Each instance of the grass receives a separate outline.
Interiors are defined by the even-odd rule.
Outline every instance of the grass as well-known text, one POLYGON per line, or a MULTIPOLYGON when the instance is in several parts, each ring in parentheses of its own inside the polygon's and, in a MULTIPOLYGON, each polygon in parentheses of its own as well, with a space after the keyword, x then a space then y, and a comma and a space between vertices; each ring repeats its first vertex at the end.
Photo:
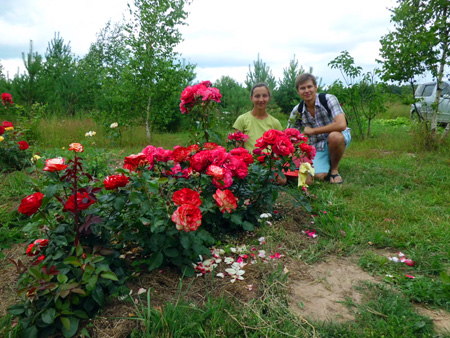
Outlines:
MULTIPOLYGON (((133 333, 131 337, 222 337, 226 336, 247 337, 390 337, 394 338, 425 337, 436 337, 431 320, 415 312, 413 304, 417 303, 450 311, 450 287, 441 280, 441 273, 450 274, 450 215, 449 211, 450 191, 449 168, 450 141, 432 151, 423 150, 420 126, 376 119, 372 126, 372 136, 364 140, 354 140, 348 149, 339 169, 346 182, 341 185, 315 183, 309 190, 318 198, 314 204, 314 224, 302 224, 306 228, 314 227, 319 235, 317 243, 302 248, 285 232, 268 227, 262 234, 284 244, 293 258, 300 257, 311 265, 328 255, 360 255, 359 265, 369 273, 380 276, 384 281, 382 285, 366 284, 358 286, 365 297, 359 305, 348 300, 347 306, 355 312, 355 321, 350 323, 308 322, 289 313, 285 276, 278 270, 271 271, 264 278, 264 296, 244 306, 239 300, 225 296, 214 298, 210 297, 202 304, 194 304, 181 298, 170 301, 160 310, 150 307, 150 299, 141 304, 151 319, 133 333), (414 267, 391 263, 380 251, 396 252, 401 251, 416 262, 414 267), (406 278, 405 274, 415 275, 415 279, 406 278)), ((122 147, 114 146, 106 137, 106 132, 90 120, 72 119, 64 122, 54 119, 40 122, 36 151, 51 156, 61 156, 61 148, 72 142, 97 143, 92 147, 87 147, 84 156, 92 171, 107 174, 107 160, 138 152, 147 144, 144 127, 122 129, 122 147), (84 133, 94 129, 98 134, 92 138, 85 138, 84 133)), ((30 189, 29 176, 21 171, 0 176, 0 216, 3 221, 0 231, 0 243, 2 247, 24 239, 20 229, 21 216, 15 211, 21 198, 30 189)), ((155 134, 152 144, 169 148, 177 144, 185 145, 189 135, 183 134, 155 134)), ((409 116, 409 108, 404 106, 392 106, 382 117, 395 119, 409 116)))

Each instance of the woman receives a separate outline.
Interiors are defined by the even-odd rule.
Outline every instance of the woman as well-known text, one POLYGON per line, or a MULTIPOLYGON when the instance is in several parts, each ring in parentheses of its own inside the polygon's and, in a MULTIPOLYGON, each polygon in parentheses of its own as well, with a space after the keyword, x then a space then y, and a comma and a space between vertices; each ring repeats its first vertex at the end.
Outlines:
POLYGON ((253 108, 250 112, 240 115, 235 122, 233 126, 237 131, 240 131, 249 136, 248 140, 243 146, 251 153, 255 148, 256 140, 262 136, 267 131, 271 129, 282 130, 282 126, 278 120, 266 112, 266 109, 271 97, 270 91, 266 83, 257 83, 251 90, 251 96, 250 98, 253 103, 253 108))

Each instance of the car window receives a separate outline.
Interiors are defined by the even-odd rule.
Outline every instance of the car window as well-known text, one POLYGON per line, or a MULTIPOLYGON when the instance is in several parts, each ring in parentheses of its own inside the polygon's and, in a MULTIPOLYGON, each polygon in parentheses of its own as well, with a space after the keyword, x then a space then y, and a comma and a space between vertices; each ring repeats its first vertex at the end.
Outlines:
POLYGON ((450 95, 450 86, 445 83, 443 83, 441 94, 442 95, 450 95))
POLYGON ((422 96, 424 97, 428 97, 432 95, 435 85, 436 84, 428 84, 430 85, 425 85, 425 86, 422 96))

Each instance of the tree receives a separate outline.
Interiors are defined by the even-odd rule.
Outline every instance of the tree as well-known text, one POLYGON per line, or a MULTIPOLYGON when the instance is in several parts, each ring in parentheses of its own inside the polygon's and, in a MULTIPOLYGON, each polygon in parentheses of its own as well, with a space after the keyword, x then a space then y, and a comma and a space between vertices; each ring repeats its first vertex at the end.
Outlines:
POLYGON ((232 124, 236 119, 240 115, 247 111, 251 110, 250 92, 246 89, 234 79, 228 76, 223 76, 214 83, 214 87, 218 88, 222 95, 221 103, 218 104, 222 109, 222 111, 230 113, 227 117, 228 123, 232 124))
MULTIPOLYGON (((278 87, 274 94, 274 98, 277 104, 281 109, 284 114, 289 114, 294 106, 298 103, 300 99, 295 86, 295 82, 298 75, 306 72, 303 67, 298 65, 298 59, 297 61, 294 54, 293 59, 289 61, 289 66, 283 69, 283 78, 278 81, 278 87)), ((312 72, 312 69, 309 70, 312 72)))
POLYGON ((252 70, 249 64, 249 71, 246 77, 245 83, 249 92, 253 86, 258 83, 262 82, 267 84, 272 91, 276 88, 276 81, 269 66, 266 66, 262 59, 261 60, 258 53, 257 61, 253 62, 254 69, 252 70))
MULTIPOLYGON (((134 0, 134 8, 128 5, 132 17, 131 22, 127 24, 126 28, 128 32, 127 43, 131 49, 130 68, 134 76, 135 101, 141 111, 146 113, 145 119, 148 140, 151 140, 151 125, 158 113, 153 104, 161 86, 175 80, 173 76, 177 77, 179 86, 186 85, 192 74, 189 67, 176 70, 182 64, 175 62, 178 54, 173 50, 182 40, 178 27, 185 24, 187 13, 183 7, 190 1, 180 0, 134 0)), ((178 91, 179 88, 172 88, 178 91)))
POLYGON ((55 33, 54 38, 49 42, 45 56, 46 60, 41 75, 43 95, 50 107, 54 112, 67 113, 71 115, 75 115, 75 106, 78 100, 78 94, 80 89, 80 85, 76 80, 76 59, 71 50, 70 43, 65 44, 63 39, 60 35, 55 33))
POLYGON ((96 42, 92 43, 87 54, 78 62, 78 69, 77 76, 83 85, 80 94, 80 106, 85 109, 90 109, 95 108, 102 113, 102 118, 117 121, 123 126, 126 119, 129 121, 130 113, 132 112, 134 99, 133 96, 132 82, 133 77, 129 68, 130 53, 126 43, 126 33, 122 24, 112 24, 108 21, 104 28, 98 33, 96 42))
POLYGON ((25 53, 22 53, 22 57, 24 64, 26 70, 28 74, 23 75, 23 82, 25 83, 25 87, 22 90, 22 96, 28 105, 31 105, 37 101, 38 97, 38 89, 37 87, 40 73, 42 69, 42 56, 38 53, 33 51, 33 43, 30 39, 30 48, 25 58, 25 53))
POLYGON ((333 92, 339 97, 341 104, 346 104, 346 110, 350 121, 355 121, 357 125, 360 137, 364 140, 363 123, 363 118, 367 119, 367 130, 366 137, 370 136, 371 121, 377 114, 385 111, 385 89, 384 85, 376 81, 375 76, 376 71, 364 73, 362 67, 356 66, 353 58, 348 51, 344 51, 328 64, 332 67, 340 70, 345 82, 345 86, 340 83, 333 84, 329 89, 330 92, 333 92), (338 93, 334 92, 337 88, 338 93))
MULTIPOLYGON (((391 10, 392 12, 391 20, 394 24, 395 30, 384 36, 380 41, 382 46, 381 50, 383 79, 396 81, 400 83, 408 82, 414 88, 414 77, 428 70, 438 82, 436 100, 430 127, 431 135, 434 139, 437 129, 437 120, 438 108, 445 66, 449 64, 450 54, 449 40, 450 32, 450 20, 449 16, 450 4, 448 0, 398 0, 398 7, 391 10)), ((449 127, 448 124, 443 137, 447 136, 449 127)))

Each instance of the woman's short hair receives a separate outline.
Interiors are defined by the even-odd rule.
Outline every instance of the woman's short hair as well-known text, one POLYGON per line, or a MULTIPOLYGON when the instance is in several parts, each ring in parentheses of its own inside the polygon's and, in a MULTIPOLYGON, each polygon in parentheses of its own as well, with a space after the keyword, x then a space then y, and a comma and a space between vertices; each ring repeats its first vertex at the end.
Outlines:
POLYGON ((265 83, 258 83, 254 85, 251 89, 251 95, 253 98, 254 89, 261 87, 262 87, 266 88, 269 94, 269 97, 271 97, 271 92, 267 84, 265 83))
POLYGON ((312 80, 313 84, 317 87, 317 81, 315 76, 309 73, 302 73, 297 76, 295 83, 296 88, 298 91, 298 87, 302 84, 310 80, 312 80))

